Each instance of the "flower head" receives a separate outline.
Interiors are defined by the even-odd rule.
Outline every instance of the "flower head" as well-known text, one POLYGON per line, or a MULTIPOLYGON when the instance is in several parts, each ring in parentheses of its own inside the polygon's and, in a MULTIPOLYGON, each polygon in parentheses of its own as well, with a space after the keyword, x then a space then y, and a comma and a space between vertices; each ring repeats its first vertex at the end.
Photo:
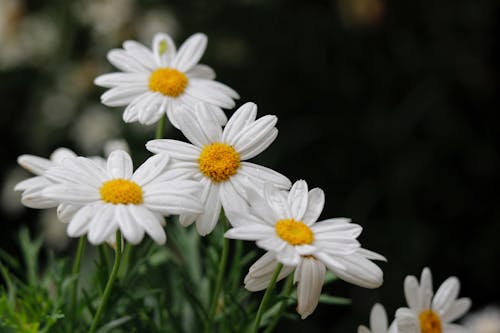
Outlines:
POLYGON ((319 187, 309 191, 306 182, 302 180, 296 182, 289 191, 281 190, 269 184, 265 186, 263 196, 250 190, 248 198, 250 209, 233 215, 232 228, 226 232, 225 237, 256 241, 257 246, 269 251, 252 266, 245 280, 246 288, 253 291, 266 288, 279 261, 284 265, 278 278, 282 278, 294 271, 294 280, 298 285, 297 293, 298 303, 297 311, 305 318, 314 311, 319 299, 327 268, 345 281, 367 288, 379 287, 383 279, 382 270, 369 259, 385 260, 385 258, 373 252, 361 248, 356 238, 361 232, 361 227, 344 218, 337 218, 316 222, 323 208, 324 202, 324 193, 319 187))
POLYGON ((158 34, 154 37, 152 51, 136 41, 125 41, 122 49, 113 49, 108 54, 108 60, 122 72, 101 75, 94 80, 96 84, 110 89, 101 96, 101 101, 107 106, 126 106, 123 116, 124 122, 133 122, 137 121, 143 124, 154 124, 165 112, 173 126, 178 127, 178 113, 182 113, 183 109, 192 110, 197 102, 203 102, 209 104, 209 108, 222 125, 228 120, 221 108, 231 108, 235 106, 234 99, 240 98, 235 91, 227 86, 214 80, 216 73, 209 67, 198 63, 204 52, 207 44, 207 38, 204 34, 198 33, 188 38, 177 51, 174 43, 168 34, 158 34))
POLYGON ((134 172, 130 156, 124 151, 116 150, 109 155, 106 166, 102 167, 88 158, 80 157, 63 160, 60 166, 52 167, 44 174, 52 183, 43 190, 42 195, 49 199, 79 208, 71 217, 67 230, 68 236, 77 237, 87 234, 89 241, 93 244, 99 244, 109 239, 117 230, 121 231, 125 239, 133 244, 139 243, 146 232, 155 242, 162 244, 167 240, 162 226, 164 222, 163 215, 203 212, 198 198, 199 186, 196 182, 188 179, 174 170, 168 170, 169 155, 161 154, 151 157, 134 172))
POLYGON ((397 310, 396 315, 397 326, 399 333, 450 333, 461 332, 464 330, 461 326, 450 323, 468 311, 472 301, 468 298, 463 298, 457 299, 460 287, 459 280, 455 277, 450 277, 441 284, 434 296, 431 272, 428 268, 424 268, 419 283, 415 276, 407 276, 404 282, 404 290, 408 308, 401 308, 397 310))
POLYGON ((187 176, 195 178, 203 185, 202 200, 205 207, 205 213, 196 215, 192 214, 182 215, 180 220, 183 225, 188 225, 196 221, 196 228, 201 235, 205 235, 211 232, 216 224, 222 207, 228 215, 246 208, 246 190, 250 185, 260 189, 266 181, 283 189, 290 187, 290 181, 282 175, 272 170, 246 161, 262 152, 273 142, 277 135, 275 125, 278 119, 274 116, 268 115, 256 120, 257 106, 252 103, 246 103, 236 111, 223 129, 211 111, 204 104, 198 103, 194 112, 183 113, 178 117, 180 131, 193 143, 191 144, 175 140, 164 139, 149 141, 146 145, 147 149, 155 153, 165 152, 171 155, 174 160, 173 166, 187 176))
POLYGON ((358 333, 397 333, 397 329, 394 321, 388 329, 388 323, 386 311, 382 305, 377 302, 372 308, 370 315, 370 329, 363 325, 358 326, 358 333))

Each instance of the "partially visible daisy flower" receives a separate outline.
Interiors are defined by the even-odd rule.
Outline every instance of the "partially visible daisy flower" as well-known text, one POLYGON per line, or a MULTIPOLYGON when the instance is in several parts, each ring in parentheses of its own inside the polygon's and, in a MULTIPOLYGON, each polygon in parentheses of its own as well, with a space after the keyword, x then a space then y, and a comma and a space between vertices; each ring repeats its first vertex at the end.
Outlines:
POLYGON ((154 37, 152 51, 136 41, 127 41, 123 43, 123 49, 113 49, 108 54, 108 59, 112 64, 124 72, 105 74, 95 78, 95 84, 110 89, 101 96, 102 103, 108 106, 127 106, 122 116, 125 122, 139 122, 147 125, 155 123, 165 112, 172 124, 178 128, 177 114, 185 108, 192 110, 197 102, 203 102, 211 105, 211 110, 223 125, 227 119, 224 113, 220 108, 231 108, 235 106, 234 100, 240 97, 233 89, 214 80, 215 74, 212 68, 198 63, 204 52, 207 44, 207 38, 204 34, 198 33, 193 35, 186 40, 177 51, 174 43, 169 35, 160 33, 154 37))
POLYGON ((60 166, 51 167, 45 174, 46 178, 54 183, 43 190, 42 195, 48 199, 81 208, 71 217, 66 233, 71 237, 79 237, 86 234, 90 243, 99 244, 107 240, 118 230, 122 233, 125 239, 133 244, 140 243, 146 232, 158 245, 166 242, 166 236, 162 226, 164 222, 163 215, 178 214, 200 214, 203 208, 199 201, 199 184, 182 176, 178 171, 168 169, 169 156, 164 153, 151 157, 134 172, 131 158, 126 152, 118 150, 111 153, 107 160, 106 169, 89 159, 82 157, 63 160, 60 166))
POLYGON ((363 325, 358 326, 358 333, 397 333, 397 328, 394 321, 388 329, 388 321, 386 312, 384 307, 380 304, 376 303, 372 308, 370 315, 370 329, 363 325))
POLYGON ((431 272, 428 268, 424 268, 421 275, 420 284, 415 276, 407 276, 404 282, 404 290, 407 303, 409 307, 401 308, 396 311, 396 320, 399 333, 451 333, 466 332, 465 328, 460 325, 454 324, 450 323, 467 312, 471 304, 470 298, 461 298, 457 299, 460 287, 459 280, 455 277, 450 277, 442 283, 434 296, 431 272))
POLYGON ((52 166, 60 165, 63 160, 67 158, 75 158, 77 155, 72 151, 66 148, 58 148, 51 154, 49 159, 43 158, 38 156, 25 154, 18 157, 18 164, 28 171, 36 175, 37 176, 22 181, 15 186, 14 190, 23 192, 21 202, 26 206, 32 208, 37 208, 41 209, 55 207, 59 205, 59 201, 46 198, 41 195, 42 190, 52 183, 47 178, 42 175, 52 166))
POLYGON ((495 306, 489 306, 469 315, 464 319, 463 323, 470 333, 500 333, 500 309, 495 306))
POLYGON ((197 230, 200 235, 206 235, 213 230, 217 222, 222 207, 226 213, 236 212, 246 208, 245 196, 247 187, 252 186, 262 188, 265 183, 273 184, 281 189, 288 189, 291 183, 286 177, 271 169, 245 161, 255 157, 267 148, 276 138, 278 131, 275 127, 277 120, 275 116, 267 115, 256 120, 257 106, 252 103, 247 103, 240 107, 232 116, 223 130, 213 113, 208 110, 206 104, 198 103, 194 113, 189 112, 183 113, 179 116, 179 127, 182 132, 193 144, 168 139, 152 140, 146 144, 146 148, 153 153, 160 153, 165 152, 171 155, 175 161, 174 167, 180 170, 186 175, 200 181, 203 186, 202 201, 205 207, 205 212, 200 215, 189 214, 180 216, 180 222, 186 226, 192 224, 195 220, 197 230))
POLYGON ((263 197, 249 189, 248 201, 250 206, 248 210, 233 214, 232 228, 225 233, 226 237, 230 238, 256 241, 258 246, 269 251, 252 266, 245 280, 246 288, 253 291, 267 288, 273 272, 279 262, 284 265, 279 278, 283 278, 294 270, 294 281, 298 283, 297 297, 298 301, 297 310, 304 319, 313 312, 318 303, 327 268, 340 278, 348 282, 367 288, 375 288, 381 285, 383 280, 383 272, 370 260, 386 260, 383 256, 361 248, 357 239, 362 229, 359 225, 351 223, 348 218, 335 218, 317 222, 324 206, 324 192, 317 187, 309 191, 306 181, 301 180, 294 183, 290 191, 283 191, 269 184, 265 184, 263 197))

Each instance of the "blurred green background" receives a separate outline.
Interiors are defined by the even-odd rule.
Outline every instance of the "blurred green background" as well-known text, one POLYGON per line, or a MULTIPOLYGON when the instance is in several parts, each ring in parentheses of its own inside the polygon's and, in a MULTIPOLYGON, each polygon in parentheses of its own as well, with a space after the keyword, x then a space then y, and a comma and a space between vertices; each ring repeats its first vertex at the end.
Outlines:
MULTIPOLYGON (((154 135, 154 128, 121 122, 122 108, 110 109, 99 104, 99 96, 104 90, 93 86, 93 77, 112 70, 104 55, 127 39, 135 39, 149 46, 154 32, 169 32, 178 45, 193 32, 205 32, 210 40, 202 62, 216 69, 218 80, 234 88, 242 97, 238 105, 248 101, 257 102, 260 115, 277 114, 280 133, 272 147, 254 161, 281 171, 293 181, 304 178, 310 186, 323 188, 327 201, 322 218, 346 216, 365 227, 360 239, 363 246, 386 255, 389 263, 382 263, 386 283, 374 292, 336 281, 325 289, 330 293, 353 298, 351 307, 320 306, 312 316, 300 323, 284 321, 277 331, 302 332, 355 332, 358 324, 367 324, 371 306, 377 301, 385 304, 391 317, 394 310, 404 304, 403 281, 407 274, 419 275, 424 266, 432 268, 436 288, 449 275, 457 275, 462 283, 461 295, 473 298, 473 309, 500 302, 500 204, 499 108, 500 104, 500 2, 496 0, 391 1, 377 0, 283 1, 274 0, 196 1, 112 0, 42 1, 0 0, 0 124, 2 133, 0 179, 2 186, 0 248, 16 254, 16 232, 23 224, 46 236, 47 245, 64 256, 75 246, 64 238, 64 231, 51 213, 24 209, 12 189, 16 182, 29 176, 16 165, 16 156, 26 153, 47 157, 56 147, 67 146, 82 155, 103 154, 103 145, 111 139, 126 138, 137 164, 149 155, 142 145, 154 135)), ((166 136, 181 139, 177 130, 170 129, 166 136)))

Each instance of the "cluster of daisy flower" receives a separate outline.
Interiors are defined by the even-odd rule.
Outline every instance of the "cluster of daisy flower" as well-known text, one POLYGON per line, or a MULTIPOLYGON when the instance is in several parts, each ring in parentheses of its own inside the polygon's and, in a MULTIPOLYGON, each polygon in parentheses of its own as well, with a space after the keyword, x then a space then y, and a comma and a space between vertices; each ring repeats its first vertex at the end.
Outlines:
POLYGON ((404 293, 408 307, 403 307, 398 309, 395 314, 395 319, 389 326, 386 312, 383 306, 378 303, 373 306, 370 316, 370 324, 371 330, 361 324, 358 329, 358 333, 461 333, 468 332, 468 329, 460 325, 451 323, 466 313, 470 307, 472 301, 468 298, 459 298, 457 299, 460 287, 460 281, 455 277, 450 277, 442 283, 434 295, 432 277, 430 269, 424 268, 421 274, 420 283, 415 276, 407 276, 404 282, 404 293))
MULTIPOLYGON (((117 233, 131 244, 139 244, 146 234, 158 244, 164 244, 167 238, 164 228, 165 216, 178 215, 179 223, 185 227, 194 224, 199 235, 204 236, 211 233, 222 216, 226 216, 230 225, 224 236, 228 238, 253 241, 266 252, 250 268, 243 282, 249 291, 262 290, 293 273, 293 280, 297 285, 297 312, 306 319, 317 307, 327 269, 346 281, 365 288, 376 288, 383 283, 383 272, 372 260, 386 260, 381 255, 363 248, 357 239, 363 229, 348 218, 331 218, 318 221, 325 203, 325 193, 319 188, 310 189, 304 179, 293 183, 285 176, 269 168, 248 161, 268 148, 278 135, 276 115, 267 115, 257 118, 257 106, 250 102, 243 104, 228 119, 223 109, 233 108, 239 96, 233 89, 215 80, 215 71, 208 66, 199 63, 207 45, 207 36, 198 32, 187 39, 178 50, 168 34, 156 34, 150 49, 134 41, 123 42, 123 48, 111 50, 107 59, 122 72, 101 75, 95 79, 96 85, 110 89, 101 96, 101 102, 108 106, 124 106, 123 120, 147 125, 157 123, 160 129, 166 117, 190 142, 159 138, 146 142, 146 149, 154 154, 134 171, 131 156, 123 150, 114 150, 106 159, 82 157, 64 148, 56 150, 49 159, 28 155, 19 156, 19 164, 37 176, 17 184, 16 190, 21 191, 23 205, 34 208, 57 207, 58 218, 67 225, 67 234, 71 237, 86 236, 89 242, 95 245, 114 240, 117 233)), ((410 309, 400 309, 397 314, 399 331, 431 333, 457 331, 453 325, 443 324, 442 328, 428 328, 437 323, 446 323, 464 312, 469 303, 465 300, 454 301, 459 283, 453 277, 438 290, 431 307, 432 287, 428 270, 424 270, 420 287, 414 278, 407 278, 405 291, 410 309)), ((385 331, 384 319, 371 320, 375 332, 385 331)), ((377 306, 371 317, 382 317, 383 310, 377 306)))

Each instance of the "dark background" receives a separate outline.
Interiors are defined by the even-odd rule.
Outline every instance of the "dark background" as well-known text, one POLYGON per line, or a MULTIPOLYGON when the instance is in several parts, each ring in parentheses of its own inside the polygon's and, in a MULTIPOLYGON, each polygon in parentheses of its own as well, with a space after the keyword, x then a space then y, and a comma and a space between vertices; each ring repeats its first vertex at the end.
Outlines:
MULTIPOLYGON (((311 187, 322 187, 327 199, 322 218, 348 216, 365 228, 360 239, 363 246, 387 256, 389 262, 381 264, 386 280, 381 288, 371 291, 336 282, 326 288, 329 293, 353 298, 353 305, 346 307, 320 305, 314 314, 304 322, 284 322, 278 330, 297 331, 354 332, 358 324, 367 324, 371 306, 377 301, 385 305, 391 318, 394 310, 405 303, 402 286, 405 275, 419 275, 423 267, 428 266, 433 272, 435 288, 450 275, 458 276, 462 283, 461 295, 473 298, 473 310, 499 302, 500 214, 498 189, 500 185, 499 127, 500 4, 497 0, 401 1, 363 0, 318 1, 154 1, 136 2, 136 12, 160 8, 173 14, 178 23, 175 39, 178 45, 188 36, 199 31, 208 34, 209 42, 203 61, 216 69, 218 80, 236 89, 242 97, 238 105, 249 100, 258 103, 260 115, 277 114, 280 134, 274 144, 254 161, 281 171, 292 180, 305 179, 311 187)), ((61 43, 50 58, 1 69, 0 74, 1 125, 3 143, 0 176, 5 179, 15 167, 16 157, 24 152, 47 157, 56 147, 67 146, 78 151, 77 141, 68 135, 69 127, 49 127, 39 115, 40 101, 56 84, 55 76, 63 75, 69 64, 80 64, 94 58, 104 63, 94 66, 97 75, 111 69, 105 62, 105 52, 112 47, 119 47, 123 39, 137 38, 135 29, 125 26, 111 45, 98 44, 102 39, 93 35, 91 25, 79 22, 70 8, 66 8, 63 1, 27 2, 24 14, 43 12, 53 17, 61 33, 61 43)), ((15 233, 25 223, 37 231, 35 210, 1 212, 0 247, 15 253, 15 233)), ((121 133, 127 138, 137 161, 148 155, 142 144, 154 135, 152 129, 139 134, 123 123, 121 133)), ((102 90, 91 86, 93 76, 89 75, 86 90, 78 96, 76 113, 82 113, 89 101, 96 103, 102 90)), ((122 109, 110 110, 119 122, 122 109)), ((181 137, 172 130, 166 136, 181 137)))

